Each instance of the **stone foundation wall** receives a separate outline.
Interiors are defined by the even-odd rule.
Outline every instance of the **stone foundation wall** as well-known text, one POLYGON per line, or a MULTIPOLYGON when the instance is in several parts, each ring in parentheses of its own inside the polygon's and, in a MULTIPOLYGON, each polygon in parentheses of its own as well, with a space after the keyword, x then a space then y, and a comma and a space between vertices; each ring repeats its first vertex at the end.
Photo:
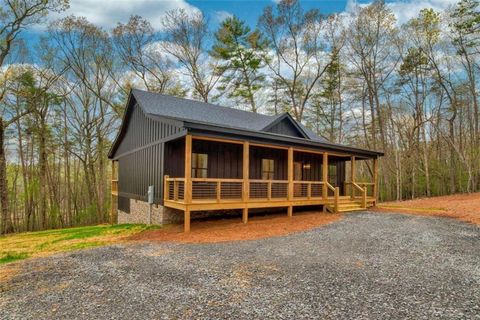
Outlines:
MULTIPOLYGON (((130 203, 130 214, 121 210, 118 210, 118 216, 117 221, 119 224, 132 223, 149 224, 149 204, 143 201, 131 199, 129 199, 130 203)), ((171 208, 164 207, 160 205, 152 205, 152 224, 163 225, 161 224, 178 223, 183 223, 184 217, 183 211, 171 208)), ((237 216, 240 220, 242 216, 242 211, 238 209, 231 210, 196 211, 191 212, 191 219, 193 220, 218 217, 216 218, 237 216)), ((287 212, 285 208, 261 208, 259 209, 250 209, 249 214, 253 215, 258 214, 287 212)))
MULTIPOLYGON (((118 210, 118 214, 117 223, 122 224, 128 223, 132 223, 149 224, 149 204, 143 201, 132 199, 130 199, 130 213, 125 212, 121 210, 118 210)), ((176 209, 163 207, 163 206, 154 204, 152 207, 152 217, 151 215, 152 224, 160 225, 178 222, 183 222, 183 218, 184 216, 182 211, 176 209)))

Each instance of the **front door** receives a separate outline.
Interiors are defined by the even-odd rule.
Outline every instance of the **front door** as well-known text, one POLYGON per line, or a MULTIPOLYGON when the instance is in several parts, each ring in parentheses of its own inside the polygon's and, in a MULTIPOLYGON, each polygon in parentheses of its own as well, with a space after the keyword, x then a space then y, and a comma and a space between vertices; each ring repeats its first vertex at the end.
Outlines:
POLYGON ((294 181, 302 181, 303 177, 303 163, 301 162, 294 162, 294 181))

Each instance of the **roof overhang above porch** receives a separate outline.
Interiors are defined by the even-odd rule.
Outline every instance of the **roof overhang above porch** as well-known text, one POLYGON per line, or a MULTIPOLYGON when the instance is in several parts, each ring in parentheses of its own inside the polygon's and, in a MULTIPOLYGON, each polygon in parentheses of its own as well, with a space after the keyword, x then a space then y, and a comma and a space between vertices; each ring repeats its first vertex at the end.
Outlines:
POLYGON ((237 141, 243 141, 245 140, 258 143, 263 144, 281 147, 295 147, 303 149, 306 151, 326 152, 346 157, 350 156, 354 156, 358 159, 368 159, 377 158, 385 154, 381 152, 347 146, 339 144, 322 142, 300 138, 287 136, 279 134, 245 130, 241 129, 221 127, 202 123, 184 122, 184 126, 188 132, 195 136, 209 137, 216 138, 220 138, 237 141))

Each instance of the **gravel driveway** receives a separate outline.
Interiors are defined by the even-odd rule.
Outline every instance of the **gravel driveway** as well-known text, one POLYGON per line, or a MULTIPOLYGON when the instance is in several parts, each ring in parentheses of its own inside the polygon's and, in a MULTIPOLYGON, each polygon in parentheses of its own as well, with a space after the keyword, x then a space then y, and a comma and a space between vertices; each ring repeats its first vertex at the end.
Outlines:
POLYGON ((0 286, 0 319, 49 319, 53 318, 78 319, 173 319, 181 318, 262 319, 299 319, 304 318, 341 319, 433 318, 456 319, 480 319, 480 228, 450 219, 390 214, 360 213, 348 215, 341 221, 307 232, 276 238, 231 243, 193 244, 138 243, 105 247, 28 261, 24 265, 21 274, 0 286))

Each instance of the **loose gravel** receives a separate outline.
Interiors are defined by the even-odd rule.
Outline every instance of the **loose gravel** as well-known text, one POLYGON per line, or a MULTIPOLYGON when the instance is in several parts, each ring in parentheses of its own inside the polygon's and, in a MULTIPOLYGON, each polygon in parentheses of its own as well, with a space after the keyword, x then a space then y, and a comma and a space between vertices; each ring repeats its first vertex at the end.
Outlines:
POLYGON ((319 318, 324 319, 395 319, 399 318, 430 319, 480 319, 480 228, 451 219, 365 212, 346 215, 343 220, 309 231, 281 237, 250 241, 208 244, 139 243, 111 246, 25 261, 19 274, 0 286, 0 319, 7 319, 293 319, 319 318))

